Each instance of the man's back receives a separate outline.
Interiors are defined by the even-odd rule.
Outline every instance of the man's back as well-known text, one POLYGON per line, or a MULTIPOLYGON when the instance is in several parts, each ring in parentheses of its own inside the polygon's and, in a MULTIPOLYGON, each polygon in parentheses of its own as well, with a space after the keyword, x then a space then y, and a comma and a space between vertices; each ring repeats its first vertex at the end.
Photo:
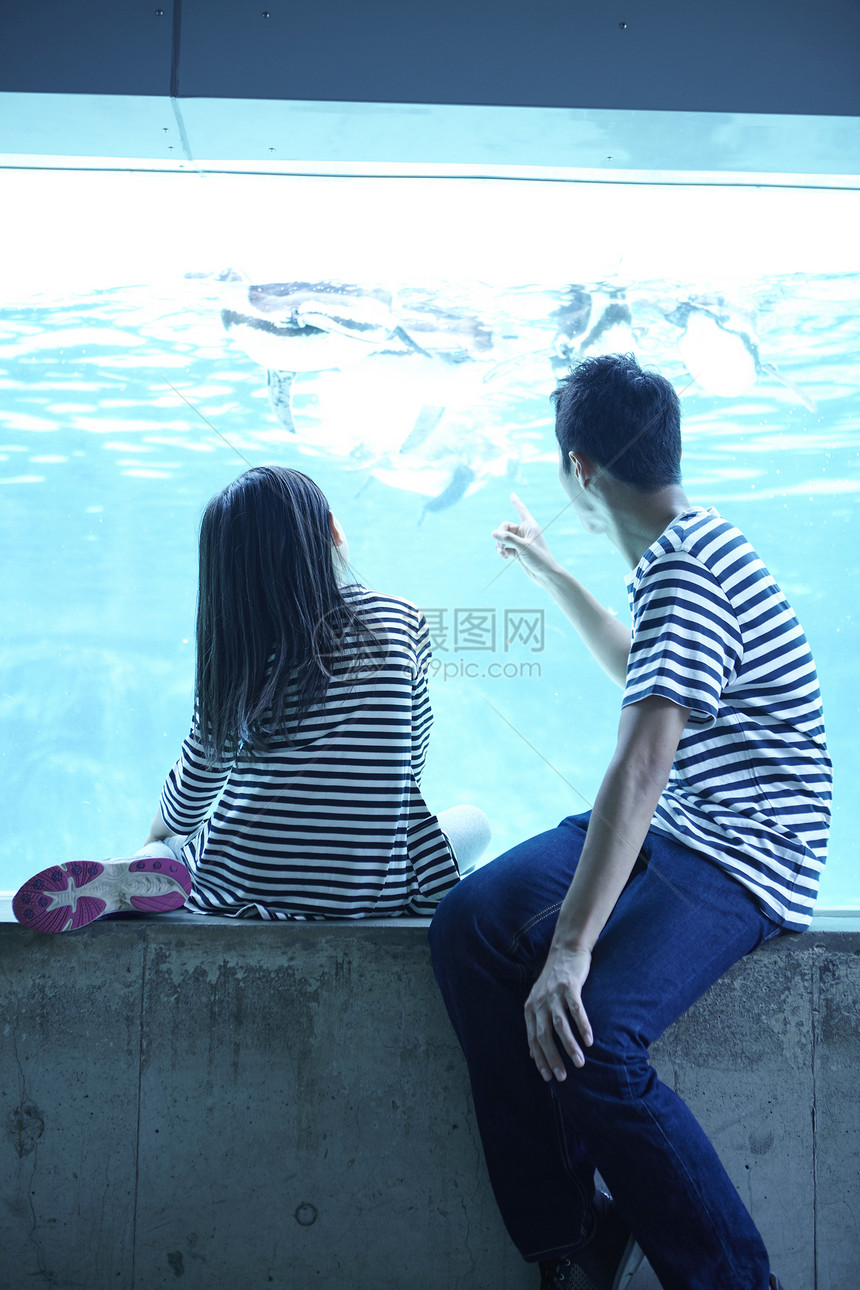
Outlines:
POLYGON ((679 745, 670 781, 659 803, 652 827, 716 861, 750 889, 774 920, 798 931, 808 925, 826 852, 831 775, 818 682, 810 647, 791 606, 748 540, 712 509, 692 508, 676 518, 643 555, 628 584, 635 623, 624 705, 658 694, 691 709, 690 720, 679 745))

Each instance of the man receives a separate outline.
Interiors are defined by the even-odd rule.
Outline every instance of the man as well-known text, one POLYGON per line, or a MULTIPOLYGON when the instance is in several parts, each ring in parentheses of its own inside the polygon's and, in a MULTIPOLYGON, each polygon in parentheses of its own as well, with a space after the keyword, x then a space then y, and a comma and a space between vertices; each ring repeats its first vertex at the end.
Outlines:
POLYGON ((537 523, 515 496, 518 523, 505 522, 493 534, 503 558, 513 559, 558 602, 597 661, 623 690, 617 747, 590 813, 568 819, 464 879, 444 898, 430 928, 435 972, 468 1063, 476 1111, 495 1195, 511 1236, 526 1260, 540 1263, 542 1290, 618 1290, 628 1284, 643 1250, 665 1290, 777 1290, 762 1239, 702 1130, 684 1103, 655 1077, 647 1047, 740 957, 784 932, 807 927, 825 855, 831 780, 815 666, 801 627, 781 591, 743 535, 713 510, 690 505, 680 485, 680 409, 673 386, 629 357, 603 356, 582 362, 554 393, 561 482, 587 531, 606 535, 628 562, 632 633, 555 561, 537 523), (613 1194, 595 1193, 595 1167, 613 1194))

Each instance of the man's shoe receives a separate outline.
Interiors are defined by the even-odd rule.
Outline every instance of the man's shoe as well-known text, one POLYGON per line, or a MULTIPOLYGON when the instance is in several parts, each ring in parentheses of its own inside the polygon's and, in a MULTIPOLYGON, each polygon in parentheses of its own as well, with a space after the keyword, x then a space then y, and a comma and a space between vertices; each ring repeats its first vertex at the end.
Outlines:
POLYGON ((593 1236, 584 1248, 559 1260, 541 1263, 541 1290, 627 1290, 631 1281, 643 1258, 642 1251, 621 1218, 611 1198, 598 1191, 595 1196, 594 1209, 596 1222, 593 1236))
POLYGON ((156 913, 178 909, 184 905, 192 888, 191 875, 167 847, 151 846, 142 854, 124 859, 100 862, 82 861, 55 865, 33 876, 22 886, 13 899, 13 912, 16 919, 27 928, 42 932, 56 933, 77 929, 107 914, 129 910, 156 913))

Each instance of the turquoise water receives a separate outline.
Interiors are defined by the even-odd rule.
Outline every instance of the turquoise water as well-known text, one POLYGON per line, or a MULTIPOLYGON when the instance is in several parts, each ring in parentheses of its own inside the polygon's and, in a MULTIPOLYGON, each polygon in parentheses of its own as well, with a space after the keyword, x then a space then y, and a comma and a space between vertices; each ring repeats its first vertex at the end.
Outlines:
MULTIPOLYGON (((300 373, 293 386, 293 434, 268 403, 265 370, 221 326, 222 289, 213 281, 176 281, 19 299, 0 310, 0 510, 3 538, 0 734, 5 803, 0 888, 14 888, 32 869, 58 859, 124 852, 141 844, 191 714, 196 531, 203 503, 248 464, 277 461, 304 469, 319 481, 348 534, 354 570, 369 585, 406 596, 427 611, 438 643, 432 691, 436 725, 423 789, 432 808, 473 800, 490 814, 499 850, 590 804, 613 747, 619 696, 579 644, 561 614, 515 569, 499 562, 488 532, 511 513, 512 486, 544 524, 557 555, 621 616, 626 613, 623 563, 614 548, 581 532, 558 485, 549 393, 555 382, 550 358, 571 296, 567 281, 491 287, 464 280, 395 297, 392 311, 411 312, 414 341, 416 308, 442 310, 452 326, 470 322, 461 353, 440 356, 428 331, 421 346, 391 355, 369 346, 340 370, 300 373)), ((860 431, 857 420, 858 276, 787 274, 746 280, 729 301, 695 296, 709 329, 717 314, 736 331, 712 332, 710 346, 727 338, 737 392, 708 392, 691 379, 683 329, 667 316, 695 294, 669 279, 583 281, 594 325, 617 296, 630 311, 630 339, 641 361, 658 364, 683 395, 685 484, 692 501, 718 506, 755 543, 800 615, 818 662, 837 783, 832 848, 821 903, 860 905, 858 704, 855 671, 860 652, 857 550, 860 533, 860 431), (760 370, 751 380, 737 332, 741 308, 757 339, 760 370)))

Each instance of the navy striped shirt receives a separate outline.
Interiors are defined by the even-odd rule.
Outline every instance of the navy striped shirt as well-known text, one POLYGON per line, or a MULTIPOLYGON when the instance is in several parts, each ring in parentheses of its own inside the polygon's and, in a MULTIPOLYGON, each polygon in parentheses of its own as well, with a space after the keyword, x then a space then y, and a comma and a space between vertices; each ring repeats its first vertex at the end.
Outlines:
POLYGON ((794 611, 747 539, 713 509, 693 508, 677 517, 643 556, 627 583, 634 625, 623 706, 657 694, 690 709, 690 717, 678 747, 670 779, 654 814, 653 829, 714 860, 752 892, 769 917, 787 928, 800 931, 809 924, 826 853, 830 817, 831 767, 826 745, 821 698, 812 653, 794 611))
POLYGON ((423 800, 419 786, 433 720, 426 686, 430 647, 428 626, 421 612, 405 600, 351 588, 365 620, 384 644, 372 666, 356 667, 360 646, 351 638, 333 667, 334 675, 323 703, 309 711, 297 729, 290 730, 290 708, 295 708, 295 683, 288 690, 287 736, 275 738, 265 756, 208 764, 195 721, 161 793, 161 811, 167 825, 181 836, 190 835, 182 854, 194 877, 190 908, 222 915, 302 920, 431 913, 442 896, 458 879, 457 865, 445 836, 423 800))

